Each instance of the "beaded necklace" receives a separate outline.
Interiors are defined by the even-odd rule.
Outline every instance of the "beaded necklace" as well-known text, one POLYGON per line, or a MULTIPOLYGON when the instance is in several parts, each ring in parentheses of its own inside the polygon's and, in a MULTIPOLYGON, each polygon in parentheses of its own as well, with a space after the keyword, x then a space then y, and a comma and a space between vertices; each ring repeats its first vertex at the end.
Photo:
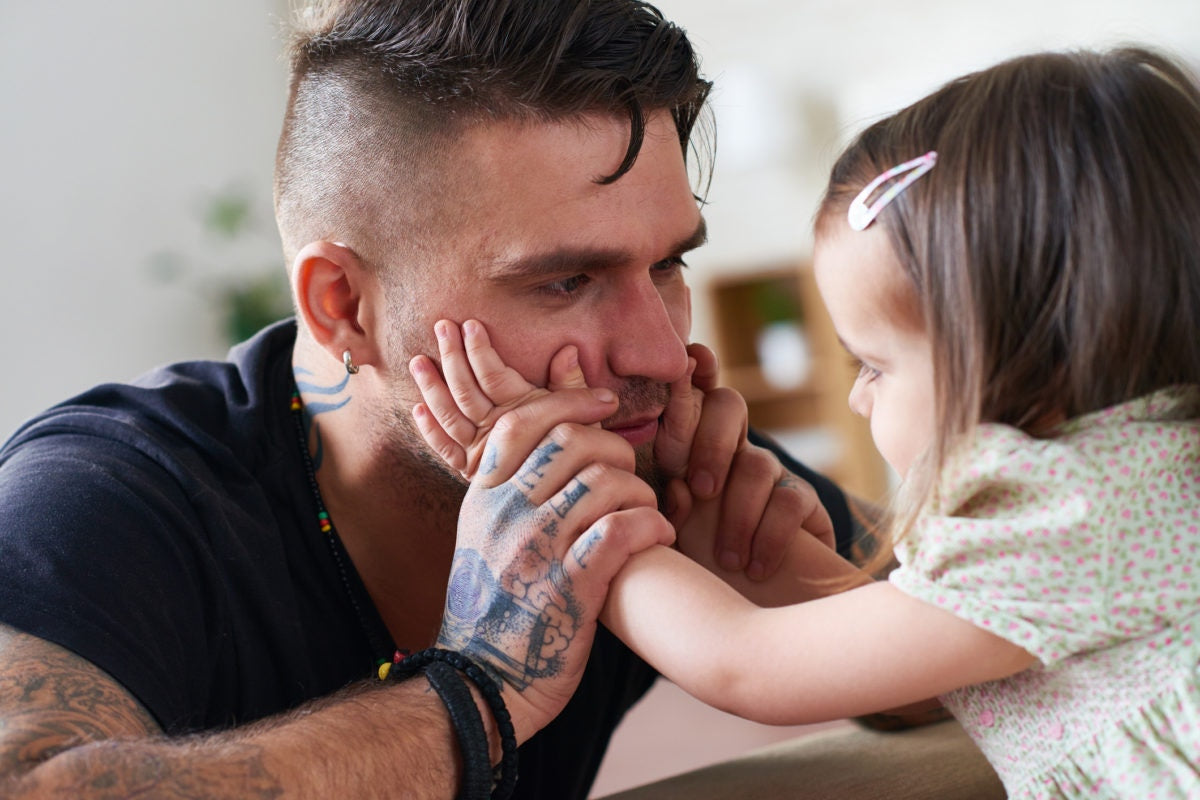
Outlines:
POLYGON ((303 404, 298 388, 294 387, 290 401, 290 407, 306 474, 317 511, 317 521, 338 571, 342 586, 356 616, 361 631, 367 640, 373 653, 385 653, 392 651, 391 657, 380 656, 374 660, 374 666, 381 680, 386 678, 393 664, 399 663, 410 652, 393 647, 391 642, 379 635, 377 626, 371 624, 352 584, 347 554, 329 514, 324 505, 307 441, 304 424, 303 404))

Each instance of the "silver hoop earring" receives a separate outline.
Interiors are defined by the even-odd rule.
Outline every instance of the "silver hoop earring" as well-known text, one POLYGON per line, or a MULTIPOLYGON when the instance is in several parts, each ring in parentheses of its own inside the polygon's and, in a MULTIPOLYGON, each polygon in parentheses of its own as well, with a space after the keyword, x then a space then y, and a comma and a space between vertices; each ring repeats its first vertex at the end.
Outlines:
POLYGON ((354 364, 352 358, 350 350, 346 349, 343 354, 343 362, 348 375, 356 375, 359 371, 359 367, 354 364))

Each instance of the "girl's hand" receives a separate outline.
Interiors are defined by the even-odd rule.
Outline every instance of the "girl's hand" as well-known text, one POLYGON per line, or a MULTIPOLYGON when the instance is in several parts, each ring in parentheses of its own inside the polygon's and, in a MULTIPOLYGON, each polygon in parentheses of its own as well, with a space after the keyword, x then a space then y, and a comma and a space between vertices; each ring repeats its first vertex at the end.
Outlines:
MULTIPOLYGON (((543 389, 530 384, 515 370, 505 364, 493 348, 482 324, 471 319, 463 323, 461 337, 458 325, 442 319, 435 326, 441 362, 441 374, 431 359, 420 354, 410 361, 410 370, 422 394, 423 402, 414 407, 413 414, 419 429, 428 444, 468 481, 476 474, 485 451, 488 435, 503 415, 556 390, 576 389, 586 390, 586 383, 578 363, 577 349, 571 344, 564 347, 551 359, 548 388, 543 389)), ((600 389, 596 396, 611 400, 613 394, 600 389)))
MULTIPOLYGON (((737 573, 755 583, 773 577, 786 561, 794 537, 812 535, 830 548, 834 547, 833 525, 811 486, 786 470, 772 452, 747 442, 747 410, 745 401, 733 390, 716 386, 719 365, 713 352, 700 344, 689 346, 689 370, 673 385, 655 446, 656 465, 667 475, 687 481, 672 481, 664 500, 683 551, 746 592, 749 586, 737 573), (715 511, 689 519, 689 512, 696 503, 715 511)), ((507 365, 493 349, 483 325, 470 319, 460 328, 445 320, 435 325, 444 379, 431 359, 418 355, 410 365, 425 402, 413 409, 418 428, 441 457, 469 480, 476 473, 485 452, 488 433, 503 415, 555 390, 582 390, 586 385, 574 346, 567 345, 552 358, 547 389, 536 387, 507 365)), ((539 426, 537 418, 528 418, 528 424, 539 426)))

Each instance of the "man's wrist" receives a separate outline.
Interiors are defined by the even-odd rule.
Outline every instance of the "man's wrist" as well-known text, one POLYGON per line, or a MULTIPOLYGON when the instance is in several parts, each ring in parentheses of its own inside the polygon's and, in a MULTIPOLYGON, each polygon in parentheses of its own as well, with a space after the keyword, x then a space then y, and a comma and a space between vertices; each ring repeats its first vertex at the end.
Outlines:
POLYGON ((477 664, 461 652, 440 648, 430 648, 403 658, 393 668, 381 669, 379 678, 396 677, 405 679, 421 671, 444 703, 462 753, 463 797, 490 797, 505 800, 511 795, 516 783, 518 759, 515 729, 502 694, 502 685, 491 677, 477 664), (490 790, 494 778, 494 790, 489 793, 480 788, 484 783, 490 790), (481 770, 492 767, 485 778, 480 778, 481 770))
POLYGON ((472 683, 468 682, 468 688, 481 718, 488 748, 489 762, 493 767, 498 766, 502 759, 502 748, 500 731, 490 706, 478 687, 472 683))

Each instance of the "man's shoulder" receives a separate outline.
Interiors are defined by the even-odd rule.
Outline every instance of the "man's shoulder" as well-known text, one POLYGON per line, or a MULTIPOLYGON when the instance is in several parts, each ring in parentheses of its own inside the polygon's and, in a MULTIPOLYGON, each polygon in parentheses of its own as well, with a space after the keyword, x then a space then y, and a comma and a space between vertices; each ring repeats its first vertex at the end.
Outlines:
POLYGON ((193 360, 157 367, 126 383, 103 383, 52 407, 25 422, 0 449, 0 468, 18 450, 31 446, 89 450, 132 448, 158 460, 170 453, 221 451, 237 448, 239 442, 254 443, 270 428, 269 420, 287 401, 291 346, 294 339, 294 324, 289 321, 272 326, 231 351, 228 360, 193 360))
POLYGON ((352 679, 355 635, 335 607, 342 590, 308 505, 312 499, 298 455, 299 445, 290 409, 290 343, 250 343, 225 362, 191 362, 167 366, 128 383, 97 387, 29 422, 0 452, 0 622, 70 650, 112 676, 147 708, 164 729, 176 732, 266 716, 352 679), (334 656, 309 659, 305 648, 314 640, 330 643, 334 656))

